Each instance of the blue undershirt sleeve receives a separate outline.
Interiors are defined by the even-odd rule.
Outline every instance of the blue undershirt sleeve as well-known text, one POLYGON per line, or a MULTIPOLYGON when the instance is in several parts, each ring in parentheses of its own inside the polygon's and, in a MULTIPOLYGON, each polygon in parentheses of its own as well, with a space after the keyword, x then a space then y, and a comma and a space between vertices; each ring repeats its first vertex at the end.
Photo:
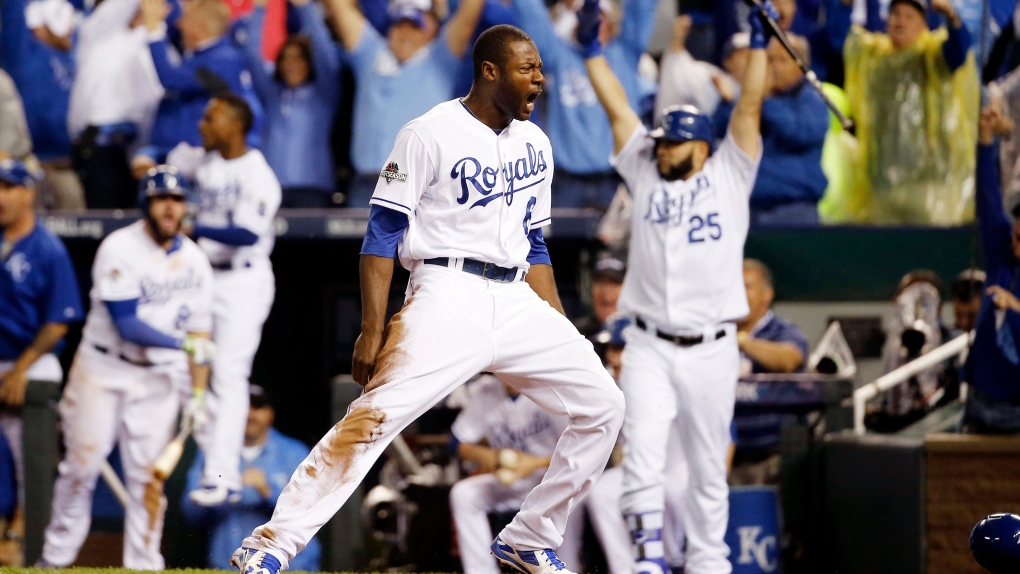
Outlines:
POLYGON ((242 227, 231 226, 220 228, 195 225, 193 234, 196 239, 203 237, 213 240, 226 245, 237 246, 250 246, 258 242, 258 237, 254 232, 242 227))
POLYGON ((528 236, 531 247, 527 260, 532 265, 542 264, 551 265, 551 259, 549 255, 548 249, 543 236, 541 228, 537 228, 530 231, 528 236))
POLYGON ((175 349, 180 349, 182 345, 182 340, 164 333, 154 328, 137 317, 138 299, 116 301, 104 301, 111 316, 120 337, 127 341, 143 347, 153 347, 175 349))
POLYGON ((961 25, 957 30, 948 25, 948 38, 943 44, 942 49, 943 55, 950 72, 953 72, 965 63, 968 51, 971 45, 971 38, 966 26, 961 25))
POLYGON ((361 255, 371 255, 389 258, 395 258, 399 242, 409 225, 409 220, 407 214, 376 204, 372 204, 369 217, 368 226, 361 251, 361 255))

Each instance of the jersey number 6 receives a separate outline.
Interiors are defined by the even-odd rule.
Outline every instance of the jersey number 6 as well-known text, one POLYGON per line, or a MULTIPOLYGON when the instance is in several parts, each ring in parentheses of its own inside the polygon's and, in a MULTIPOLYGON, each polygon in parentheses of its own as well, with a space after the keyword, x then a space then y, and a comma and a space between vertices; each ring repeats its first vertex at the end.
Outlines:
POLYGON ((691 216, 689 221, 690 227, 688 235, 689 243, 695 243, 704 242, 707 238, 713 240, 719 240, 722 236, 722 230, 720 225, 716 220, 718 216, 718 212, 713 212, 708 214, 706 218, 696 215, 691 216))

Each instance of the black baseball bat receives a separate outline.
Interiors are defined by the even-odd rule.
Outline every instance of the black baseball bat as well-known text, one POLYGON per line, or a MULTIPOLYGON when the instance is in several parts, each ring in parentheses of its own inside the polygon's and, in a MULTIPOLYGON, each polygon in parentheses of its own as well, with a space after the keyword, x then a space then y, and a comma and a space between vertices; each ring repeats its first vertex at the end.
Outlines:
POLYGON ((779 25, 764 9, 762 0, 745 0, 746 4, 757 10, 759 17, 765 26, 771 29, 773 34, 790 54, 801 69, 808 81, 821 97, 826 105, 834 114, 846 131, 853 133, 855 127, 854 122, 843 114, 824 92, 821 84, 816 75, 806 63, 802 56, 789 40, 786 34, 779 25))

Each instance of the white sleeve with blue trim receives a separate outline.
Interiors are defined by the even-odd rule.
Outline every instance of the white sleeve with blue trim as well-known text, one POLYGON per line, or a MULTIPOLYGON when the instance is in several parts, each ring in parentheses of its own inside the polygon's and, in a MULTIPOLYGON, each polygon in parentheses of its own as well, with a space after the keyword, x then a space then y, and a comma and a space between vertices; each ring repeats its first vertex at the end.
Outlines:
POLYGON ((125 253, 123 248, 122 241, 123 236, 113 236, 114 241, 106 240, 101 244, 94 261, 92 274, 93 288, 101 301, 122 301, 141 298, 142 294, 141 286, 136 275, 132 253, 125 253))
POLYGON ((405 126, 398 134, 394 147, 382 168, 379 179, 370 203, 402 212, 411 217, 427 187, 436 181, 435 169, 425 144, 414 130, 405 126))

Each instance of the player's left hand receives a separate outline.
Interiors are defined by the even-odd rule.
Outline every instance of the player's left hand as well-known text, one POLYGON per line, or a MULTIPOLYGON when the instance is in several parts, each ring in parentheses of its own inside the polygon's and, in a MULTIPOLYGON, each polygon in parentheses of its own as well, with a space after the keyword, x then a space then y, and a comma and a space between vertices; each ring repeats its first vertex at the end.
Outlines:
POLYGON ((166 0, 141 0, 139 8, 140 19, 148 31, 153 32, 159 28, 160 23, 164 22, 170 11, 170 8, 166 0))
POLYGON ((210 340, 206 338, 189 335, 185 337, 181 350, 185 351, 195 364, 203 366, 210 365, 215 355, 215 344, 210 340))
POLYGON ((191 419, 192 429, 193 432, 202 428, 208 421, 208 408, 206 402, 206 396, 207 392, 205 389, 195 388, 192 395, 188 400, 183 410, 183 416, 191 419))
POLYGON ((1020 300, 1009 291, 997 285, 992 285, 985 292, 992 297, 992 300, 998 309, 1005 310, 1011 310, 1015 312, 1020 312, 1020 300))
POLYGON ((585 59, 600 56, 602 52, 602 47, 599 37, 599 33, 601 25, 601 15, 599 7, 599 0, 585 0, 582 6, 577 13, 578 24, 576 33, 578 42, 582 48, 585 59))
POLYGON ((0 402, 12 407, 19 407, 24 404, 25 394, 28 382, 28 376, 26 371, 18 369, 14 369, 2 376, 2 384, 0 384, 0 402))
POLYGON ((750 28, 750 49, 762 49, 766 48, 770 39, 774 34, 770 26, 768 26, 762 21, 763 12, 774 21, 778 21, 780 17, 778 12, 775 8, 770 0, 764 0, 760 8, 756 7, 751 10, 748 17, 748 21, 750 28))

